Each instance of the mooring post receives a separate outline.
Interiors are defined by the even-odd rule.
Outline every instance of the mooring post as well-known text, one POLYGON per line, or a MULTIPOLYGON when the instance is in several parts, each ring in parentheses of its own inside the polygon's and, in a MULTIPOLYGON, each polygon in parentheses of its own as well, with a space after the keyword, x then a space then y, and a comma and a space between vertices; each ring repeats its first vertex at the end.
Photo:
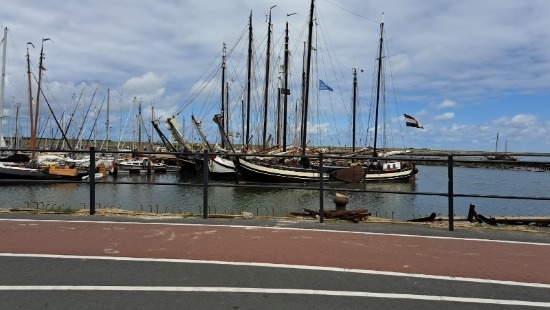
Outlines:
POLYGON ((320 223, 324 223, 324 201, 323 203, 324 190, 323 175, 324 177, 323 169, 324 171, 323 164, 323 154, 321 151, 319 154, 319 179, 320 177, 319 192, 320 192, 319 197, 320 204, 319 209, 319 219, 320 223))
POLYGON ((93 147, 90 147, 90 158, 89 173, 89 177, 90 199, 90 215, 94 215, 95 213, 95 173, 96 163, 95 159, 96 155, 95 151, 95 147, 91 146, 93 147))
POLYGON ((472 223, 474 221, 475 213, 476 215, 475 206, 474 204, 470 204, 469 206, 469 210, 467 218, 468 222, 472 223))
POLYGON ((207 219, 208 217, 208 171, 209 157, 208 150, 204 149, 203 164, 203 219, 207 219))
POLYGON ((448 158, 448 211, 449 227, 449 231, 453 231, 454 229, 454 202, 453 204, 454 199, 453 194, 454 196, 453 187, 453 155, 449 155, 448 158))

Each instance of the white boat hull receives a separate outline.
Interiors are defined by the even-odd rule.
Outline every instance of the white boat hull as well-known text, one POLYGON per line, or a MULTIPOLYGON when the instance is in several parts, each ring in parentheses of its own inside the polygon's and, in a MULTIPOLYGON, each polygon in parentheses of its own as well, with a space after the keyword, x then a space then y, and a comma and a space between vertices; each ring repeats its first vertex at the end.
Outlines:
POLYGON ((210 158, 208 165, 209 172, 215 174, 233 174, 236 172, 234 163, 232 160, 224 158, 219 156, 215 156, 214 158, 210 158))
POLYGON ((393 172, 377 171, 368 171, 365 175, 365 179, 364 177, 365 182, 374 182, 403 180, 407 180, 413 178, 416 172, 413 167, 412 169, 407 169, 393 172))
POLYGON ((156 163, 152 162, 147 158, 136 158, 134 159, 126 159, 118 161, 115 166, 115 173, 119 174, 130 173, 145 173, 143 174, 152 173, 166 173, 167 169, 166 165, 162 163, 156 163))

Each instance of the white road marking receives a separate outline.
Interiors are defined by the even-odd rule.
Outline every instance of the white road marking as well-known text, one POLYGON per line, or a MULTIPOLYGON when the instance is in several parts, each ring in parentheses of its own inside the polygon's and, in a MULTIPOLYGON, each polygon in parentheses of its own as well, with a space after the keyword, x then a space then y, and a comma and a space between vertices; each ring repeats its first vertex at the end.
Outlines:
POLYGON ((127 261, 150 262, 188 263, 195 264, 209 264, 222 265, 245 266, 296 269, 304 270, 327 271, 364 274, 391 276, 430 279, 451 281, 470 282, 489 284, 495 284, 517 286, 543 288, 550 288, 550 284, 535 283, 508 281, 460 277, 443 276, 419 274, 383 271, 329 267, 298 265, 263 263, 235 262, 208 260, 174 259, 156 258, 143 258, 125 257, 103 256, 90 256, 68 255, 46 254, 29 254, 7 253, 0 253, 0 257, 15 257, 38 258, 50 258, 69 259, 90 260, 94 259, 99 260, 127 261))
POLYGON ((455 302, 478 304, 510 305, 514 306, 550 307, 550 302, 538 302, 515 300, 491 299, 464 297, 425 295, 382 293, 351 291, 343 291, 300 289, 279 289, 257 288, 221 287, 175 287, 167 286, 163 287, 159 286, 52 286, 45 285, 41 286, 30 286, 0 286, 0 291, 122 291, 171 292, 198 292, 221 293, 245 293, 297 295, 334 296, 343 297, 341 296, 355 297, 380 298, 417 300, 455 302))

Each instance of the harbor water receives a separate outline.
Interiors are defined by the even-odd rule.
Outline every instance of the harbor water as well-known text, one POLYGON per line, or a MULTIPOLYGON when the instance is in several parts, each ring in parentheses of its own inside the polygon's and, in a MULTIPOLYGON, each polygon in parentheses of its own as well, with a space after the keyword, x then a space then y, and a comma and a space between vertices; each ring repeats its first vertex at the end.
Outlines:
MULTIPOLYGON (((454 167, 453 172, 453 191, 456 196, 453 201, 455 216, 467 216, 469 204, 475 204, 477 212, 486 216, 550 216, 550 196, 549 192, 550 172, 454 167), (514 197, 533 197, 538 199, 514 199, 514 197), (462 195, 476 195, 484 197, 462 197, 462 195), (485 196, 506 196, 506 198, 491 198, 485 196)), ((372 183, 356 184, 328 183, 324 185, 323 205, 324 209, 334 209, 333 197, 336 192, 349 196, 348 210, 366 209, 374 216, 404 220, 421 217, 434 213, 444 216, 448 215, 448 168, 444 166, 418 166, 419 171, 415 181, 400 183, 372 183)), ((117 209, 154 213, 201 214, 203 203, 202 175, 166 173, 165 174, 108 176, 106 182, 98 180, 96 184, 96 209, 117 209), (142 182, 147 184, 131 184, 135 182, 142 182)), ((210 180, 215 186, 209 186, 208 193, 209 212, 219 214, 238 214, 245 211, 261 216, 287 216, 292 212, 302 212, 305 208, 318 211, 320 204, 319 190, 300 188, 285 189, 280 187, 258 188, 235 186, 235 180, 210 180)), ((50 184, 1 184, 0 209, 20 209, 33 208, 50 210, 63 209, 89 209, 89 185, 85 183, 54 183, 50 184)))

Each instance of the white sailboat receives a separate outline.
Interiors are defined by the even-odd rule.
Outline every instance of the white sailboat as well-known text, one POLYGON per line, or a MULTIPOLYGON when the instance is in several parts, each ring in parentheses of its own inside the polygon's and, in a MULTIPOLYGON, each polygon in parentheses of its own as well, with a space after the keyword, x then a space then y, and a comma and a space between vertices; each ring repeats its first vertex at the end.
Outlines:
POLYGON ((380 37, 379 41, 377 82, 376 105, 375 126, 373 152, 374 160, 366 167, 365 182, 379 181, 393 181, 414 179, 415 175, 418 171, 416 167, 410 162, 403 162, 392 159, 381 150, 377 149, 379 112, 380 102, 383 90, 382 81, 383 59, 385 56, 383 54, 384 24, 383 21, 380 25, 380 37))
MULTIPOLYGON (((410 162, 392 159, 391 156, 403 153, 403 151, 387 150, 378 147, 378 143, 379 111, 382 105, 381 99, 385 98, 384 92, 383 73, 384 68, 382 60, 387 57, 383 55, 384 23, 380 23, 380 35, 377 58, 378 62, 377 71, 377 79, 376 92, 373 146, 371 153, 373 158, 361 165, 362 171, 356 166, 344 167, 326 167, 326 169, 334 169, 330 172, 332 178, 338 180, 348 182, 355 182, 359 179, 366 182, 403 181, 407 181, 415 178, 415 174, 418 172, 417 168, 410 162), (363 178, 357 178, 362 174, 364 174, 363 178)), ((365 153, 363 150, 357 153, 365 153)), ((381 140, 386 141, 386 139, 381 140)))

